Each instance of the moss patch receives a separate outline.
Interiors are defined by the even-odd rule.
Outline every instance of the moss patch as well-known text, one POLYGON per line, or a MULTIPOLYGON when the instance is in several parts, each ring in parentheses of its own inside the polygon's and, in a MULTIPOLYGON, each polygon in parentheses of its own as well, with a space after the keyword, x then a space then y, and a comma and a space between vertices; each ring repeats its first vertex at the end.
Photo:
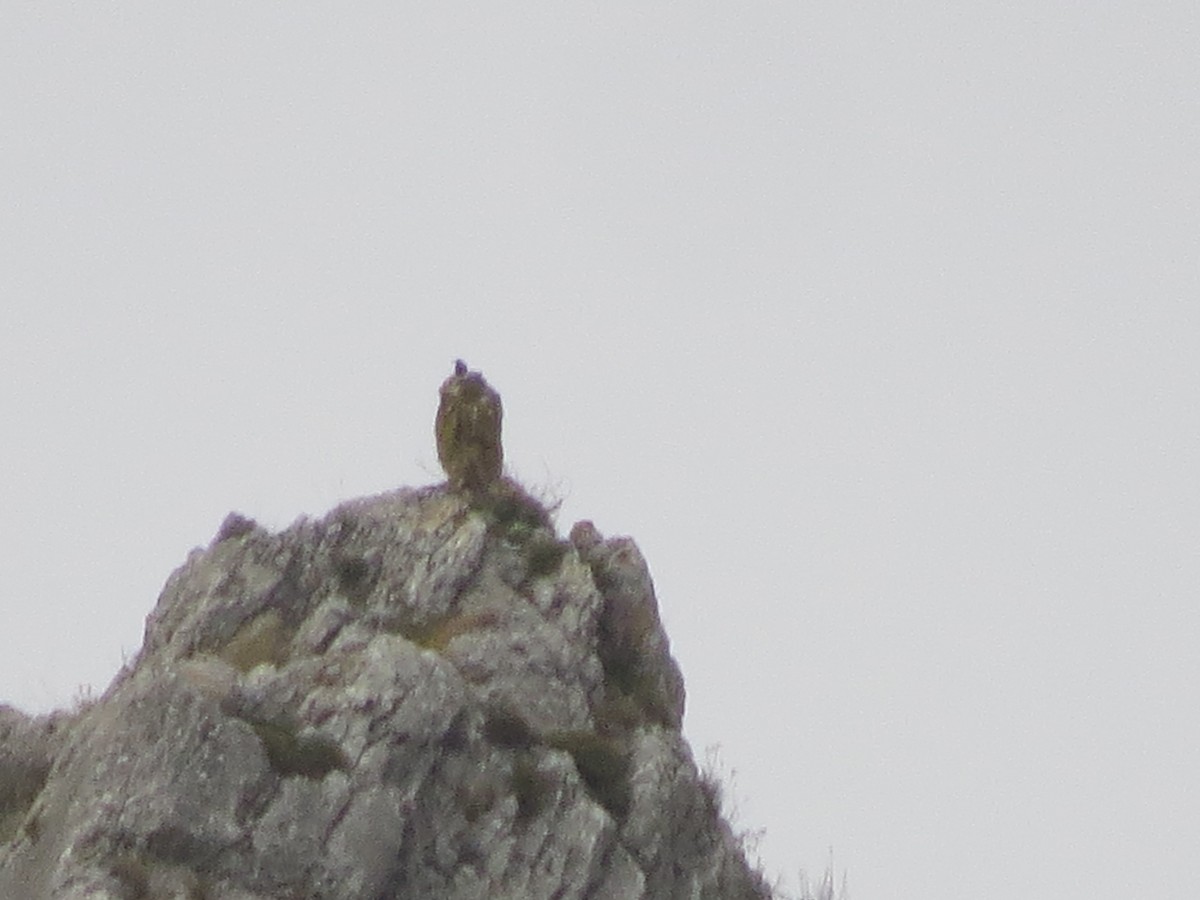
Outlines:
POLYGON ((368 558, 352 554, 339 554, 334 561, 334 571, 340 588, 352 605, 361 606, 372 592, 378 579, 378 565, 368 558))
POLYGON ((471 507, 484 515, 489 525, 489 531, 519 542, 539 529, 553 530, 551 511, 523 487, 510 479, 504 479, 491 486, 489 490, 471 498, 471 507))
POLYGON ((587 731, 552 732, 545 737, 546 744, 571 754, 581 779, 594 799, 619 820, 627 814, 631 800, 630 763, 628 752, 622 742, 615 738, 587 731))
POLYGON ((496 704, 487 709, 483 732, 485 738, 494 745, 511 749, 527 749, 536 742, 537 736, 533 729, 523 717, 509 707, 496 704))
POLYGON ((25 822, 25 830, 32 840, 36 840, 38 829, 37 816, 32 816, 26 821, 26 815, 43 788, 51 767, 47 764, 25 767, 14 767, 0 787, 0 844, 13 839, 21 828, 22 822, 25 822))
POLYGON ((407 626, 399 629, 400 634, 422 648, 442 652, 454 637, 495 626, 500 620, 500 614, 494 610, 477 610, 468 612, 457 613, 419 626, 407 626))
POLYGON ((525 822, 535 817, 546 808, 553 794, 553 780, 548 774, 539 770, 534 754, 530 752, 522 752, 517 754, 513 762, 511 786, 517 802, 517 821, 525 822))
POLYGON ((216 655, 244 673, 260 664, 281 665, 287 661, 291 636, 284 625, 282 617, 277 610, 271 609, 250 620, 242 626, 216 655))
POLYGON ((598 731, 605 734, 626 734, 646 723, 646 716, 643 707, 637 700, 610 686, 606 686, 605 694, 602 700, 593 707, 591 711, 598 731))
POLYGON ((333 770, 348 770, 349 761, 337 743, 330 738, 320 735, 299 735, 294 728, 277 722, 251 721, 249 723, 262 743, 271 766, 281 777, 298 776, 318 780, 333 770))
POLYGON ((530 578, 538 578, 553 574, 559 569, 562 560, 570 545, 566 542, 558 540, 542 532, 538 532, 531 537, 525 548, 525 554, 530 578))

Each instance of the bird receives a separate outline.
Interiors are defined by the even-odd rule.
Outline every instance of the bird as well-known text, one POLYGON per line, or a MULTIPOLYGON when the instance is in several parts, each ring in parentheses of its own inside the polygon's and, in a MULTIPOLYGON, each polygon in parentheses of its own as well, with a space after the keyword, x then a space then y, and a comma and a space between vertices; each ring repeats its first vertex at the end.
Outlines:
POLYGON ((460 359, 455 362, 454 373, 443 382, 440 389, 440 400, 435 422, 435 434, 439 461, 446 473, 452 490, 470 493, 484 491, 501 478, 503 463, 503 454, 501 438, 502 418, 502 405, 499 393, 488 384, 481 372, 469 370, 465 362, 460 359))

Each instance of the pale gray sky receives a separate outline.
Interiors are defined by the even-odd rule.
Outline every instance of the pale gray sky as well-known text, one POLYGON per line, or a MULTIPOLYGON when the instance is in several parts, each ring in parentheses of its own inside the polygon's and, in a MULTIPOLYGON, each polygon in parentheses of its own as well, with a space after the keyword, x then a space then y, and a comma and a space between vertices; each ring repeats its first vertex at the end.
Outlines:
POLYGON ((760 850, 770 875, 820 869, 830 846, 856 900, 1200 897, 1200 145, 1200 8, 1193 3, 1004 4, 725 2, 634 4, 592 4, 123 4, 8 3, 0 27, 0 418, 1 699, 35 711, 67 703, 83 684, 99 692, 140 644, 142 624, 167 576, 234 508, 276 528, 353 496, 439 479, 431 427, 437 387, 459 355, 485 372, 505 397, 507 457, 516 475, 565 496, 560 528, 590 517, 605 534, 633 534, 648 558, 689 693, 686 732, 699 756, 716 743, 735 778, 743 826, 766 829, 760 850))

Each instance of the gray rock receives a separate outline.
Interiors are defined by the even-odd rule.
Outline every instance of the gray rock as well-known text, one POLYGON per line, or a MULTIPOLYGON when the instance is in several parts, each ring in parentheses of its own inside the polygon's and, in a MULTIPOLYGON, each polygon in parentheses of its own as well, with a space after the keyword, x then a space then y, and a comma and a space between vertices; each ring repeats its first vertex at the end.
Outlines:
POLYGON ((147 622, 143 647, 100 699, 78 711, 34 718, 0 706, 0 898, 335 900, 550 898, 768 898, 771 892, 744 858, 679 732, 684 703, 683 682, 662 628, 647 565, 629 538, 605 540, 588 522, 575 527, 569 544, 551 532, 548 515, 516 490, 502 503, 474 508, 443 487, 359 499, 274 534, 232 513, 209 548, 194 551, 169 579, 147 622))

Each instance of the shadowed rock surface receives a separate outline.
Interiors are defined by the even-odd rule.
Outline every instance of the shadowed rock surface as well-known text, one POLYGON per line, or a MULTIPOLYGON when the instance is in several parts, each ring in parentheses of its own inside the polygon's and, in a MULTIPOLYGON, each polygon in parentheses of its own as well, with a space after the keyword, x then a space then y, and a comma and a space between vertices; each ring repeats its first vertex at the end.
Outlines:
POLYGON ((511 484, 475 509, 444 487, 399 491, 343 504, 320 520, 303 520, 275 535, 233 514, 207 549, 197 549, 169 579, 147 622, 143 648, 98 701, 78 711, 34 718, 0 706, 0 898, 384 900, 391 898, 612 898, 769 898, 770 891, 745 861, 682 737, 683 683, 660 623, 648 568, 630 539, 604 540, 588 522, 575 526, 570 543, 556 538, 545 511, 511 484))

